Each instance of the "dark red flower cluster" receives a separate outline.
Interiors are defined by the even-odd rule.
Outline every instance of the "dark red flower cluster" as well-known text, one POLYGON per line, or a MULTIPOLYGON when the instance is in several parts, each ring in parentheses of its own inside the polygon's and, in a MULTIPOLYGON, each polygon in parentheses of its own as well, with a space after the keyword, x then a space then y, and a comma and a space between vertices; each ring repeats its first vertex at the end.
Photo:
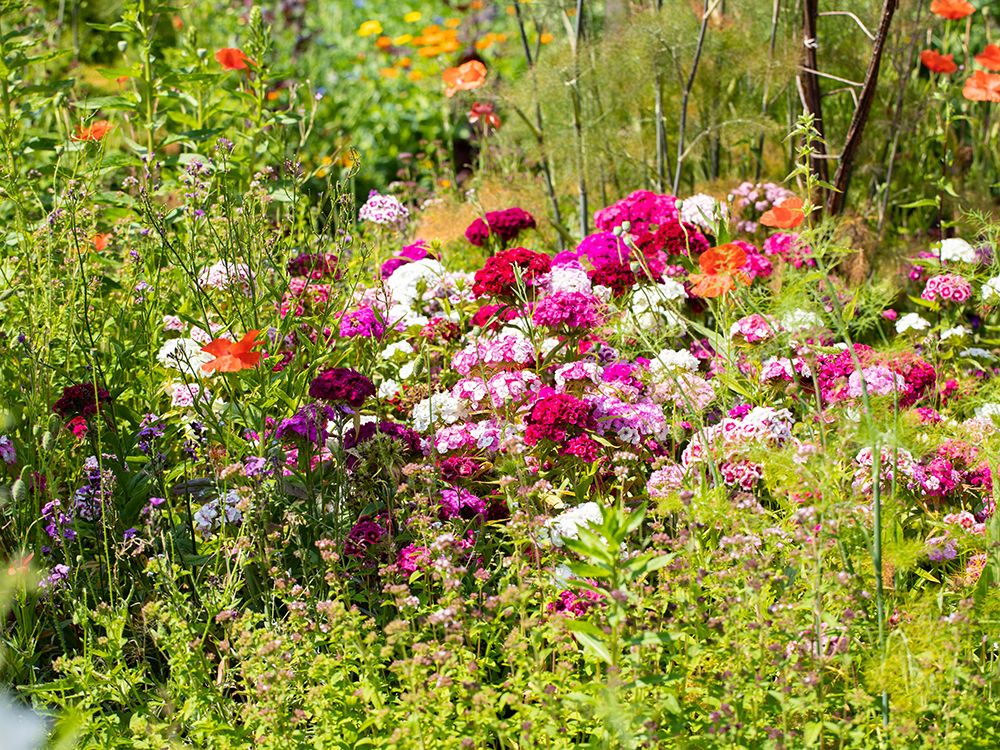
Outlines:
POLYGON ((698 228, 691 224, 677 220, 670 220, 659 225, 654 231, 647 230, 636 238, 636 245, 647 255, 662 251, 669 255, 697 255, 709 249, 710 245, 706 237, 698 228))
POLYGON ((421 329, 419 335, 423 338, 436 342, 444 343, 457 340, 461 334, 461 329, 458 324, 443 317, 434 317, 421 329))
POLYGON ((100 405, 111 400, 109 392, 103 388, 97 388, 91 383, 83 383, 65 387, 61 396, 52 407, 53 412, 66 419, 78 416, 91 416, 97 412, 100 405))
POLYGON ((365 400, 377 392, 371 380, 355 370, 348 368, 334 368, 320 373, 310 384, 309 395, 313 398, 335 403, 343 403, 356 408, 362 406, 365 400))
POLYGON ((569 394, 562 393, 540 398, 536 401, 526 421, 525 442, 529 445, 534 445, 543 439, 559 443, 563 443, 597 426, 593 414, 593 405, 585 402, 569 394))
POLYGON ((339 257, 334 254, 303 253, 288 261, 287 270, 291 276, 308 277, 316 281, 327 277, 332 277, 336 280, 340 278, 340 272, 338 268, 339 257))
POLYGON ((485 304, 473 315, 472 322, 473 325, 485 329, 494 330, 498 330, 502 327, 504 323, 518 317, 519 312, 516 307, 494 304, 485 304))
POLYGON ((551 257, 545 254, 531 251, 525 248, 518 247, 501 252, 487 260, 483 268, 476 272, 473 290, 475 296, 509 297, 513 295, 516 281, 515 267, 519 269, 521 278, 526 284, 530 285, 541 276, 551 271, 551 257))
POLYGON ((378 549, 381 542, 389 537, 389 530, 377 521, 363 516, 350 530, 344 542, 344 552, 345 556, 357 559, 362 559, 382 551, 378 549))
POLYGON ((520 208, 515 207, 504 210, 486 213, 485 219, 479 218, 472 222, 466 230, 465 235, 469 242, 475 246, 480 247, 484 246, 491 235, 498 239, 504 246, 509 242, 515 239, 523 230, 536 227, 536 220, 532 215, 520 208))
POLYGON ((628 263, 609 263, 587 273, 593 284, 607 287, 612 290, 613 296, 618 297, 623 295, 635 285, 636 277, 628 263))
POLYGON ((487 467, 484 460, 475 456, 463 455, 452 455, 440 461, 438 465, 443 479, 450 482, 475 479, 487 471, 487 467))

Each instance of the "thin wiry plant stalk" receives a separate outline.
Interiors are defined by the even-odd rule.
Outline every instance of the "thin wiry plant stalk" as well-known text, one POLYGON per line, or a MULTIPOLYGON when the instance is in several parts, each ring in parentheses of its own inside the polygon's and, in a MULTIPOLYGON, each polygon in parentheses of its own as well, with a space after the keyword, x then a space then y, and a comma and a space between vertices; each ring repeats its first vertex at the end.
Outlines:
MULTIPOLYGON (((781 4, 781 0, 774 0, 772 11, 768 59, 769 66, 773 64, 776 47, 777 33, 781 4)), ((765 142, 765 137, 763 133, 757 138, 756 153, 755 182, 759 182, 763 167, 763 153, 765 142)), ((767 116, 770 81, 770 69, 764 79, 761 106, 761 114, 762 118, 767 116)))
MULTIPOLYGON (((667 145, 665 129, 663 101, 663 75, 659 65, 657 65, 655 75, 655 103, 654 107, 655 115, 656 159, 657 190, 663 192, 666 188, 668 165, 667 145)), ((656 12, 658 16, 662 12, 663 0, 656 0, 656 12)))
POLYGON ((684 145, 689 101, 703 49, 709 18, 711 14, 719 4, 720 0, 705 0, 702 15, 695 52, 690 71, 682 95, 680 118, 674 179, 672 185, 672 191, 675 195, 678 191, 682 172, 684 157, 684 145))
MULTIPOLYGON (((919 36, 915 34, 911 38, 910 44, 905 53, 905 73, 901 75, 896 100, 891 128, 893 134, 887 160, 887 168, 885 180, 885 188, 878 212, 877 235, 880 241, 883 236, 888 205, 891 194, 892 179, 899 141, 906 88, 913 69, 915 52, 919 41, 919 36)), ((919 23, 923 8, 923 0, 918 0, 915 22, 919 23)))
POLYGON ((573 122, 576 144, 576 166, 577 170, 579 222, 581 237, 588 235, 589 218, 588 199, 586 179, 586 159, 583 126, 582 100, 580 86, 581 73, 580 58, 580 47, 583 29, 584 0, 576 0, 575 21, 571 36, 573 59, 573 78, 570 88, 573 111, 573 122))
POLYGON ((543 175, 545 180, 546 189, 553 212, 553 220, 557 226, 563 226, 558 201, 556 195, 547 151, 545 146, 543 117, 538 95, 537 78, 535 68, 535 58, 532 54, 524 22, 523 13, 519 0, 514 0, 515 15, 532 86, 532 94, 535 106, 535 127, 536 137, 540 150, 543 175))

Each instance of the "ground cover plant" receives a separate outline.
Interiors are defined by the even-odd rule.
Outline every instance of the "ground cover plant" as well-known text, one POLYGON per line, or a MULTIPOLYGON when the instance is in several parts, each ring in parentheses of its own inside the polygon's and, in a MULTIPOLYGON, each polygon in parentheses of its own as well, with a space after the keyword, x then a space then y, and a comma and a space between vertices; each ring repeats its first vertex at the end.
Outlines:
POLYGON ((467 2, 164 5, 147 3, 0 5, 0 210, 4 219, 0 317, 0 722, 14 746, 101 748, 842 748, 997 747, 1000 551, 1000 385, 1000 223, 994 220, 1000 60, 988 3, 940 0, 899 9, 892 0, 827 10, 814 3, 467 2))

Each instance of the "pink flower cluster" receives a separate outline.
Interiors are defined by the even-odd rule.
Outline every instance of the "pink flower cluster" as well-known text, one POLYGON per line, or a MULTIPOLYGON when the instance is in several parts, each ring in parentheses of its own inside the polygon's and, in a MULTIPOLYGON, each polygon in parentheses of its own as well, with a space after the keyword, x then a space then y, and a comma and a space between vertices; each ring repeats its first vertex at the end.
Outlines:
POLYGON ((630 222, 630 231, 636 235, 649 230, 650 225, 659 225, 678 218, 679 213, 676 204, 677 200, 675 196, 658 194, 644 190, 640 190, 632 193, 625 198, 595 213, 594 221, 597 228, 604 231, 610 231, 620 226, 626 221, 630 222))
POLYGON ((601 301, 591 293, 582 292, 555 292, 548 295, 538 302, 533 312, 533 320, 536 325, 556 329, 561 327, 572 328, 592 328, 600 322, 599 308, 601 301))
POLYGON ((535 361, 535 350, 530 341, 519 334, 509 333, 493 339, 475 341, 456 353, 452 359, 452 369, 463 375, 480 374, 484 371, 491 372, 502 369, 515 369, 532 365, 535 361))
POLYGON ((921 294, 922 299, 932 301, 952 302, 960 304, 965 302, 972 296, 972 288, 970 283, 962 276, 955 274, 941 274, 932 277, 928 280, 921 294))

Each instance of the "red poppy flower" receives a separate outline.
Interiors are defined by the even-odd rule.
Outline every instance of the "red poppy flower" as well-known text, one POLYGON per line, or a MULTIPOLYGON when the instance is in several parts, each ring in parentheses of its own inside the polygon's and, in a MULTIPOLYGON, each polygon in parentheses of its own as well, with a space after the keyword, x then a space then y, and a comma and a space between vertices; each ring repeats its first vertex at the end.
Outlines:
POLYGON ((491 127, 495 130, 499 129, 501 125, 501 121, 499 117, 495 112, 493 103, 491 103, 476 102, 472 106, 468 115, 468 120, 472 125, 482 120, 486 126, 491 127))
POLYGON ((722 296, 735 288, 737 282, 748 284, 751 279, 741 270, 747 261, 746 252, 738 245, 732 243, 707 249, 699 258, 700 274, 691 274, 689 278, 693 285, 690 293, 698 297, 711 298, 722 296))
POLYGON ((931 12, 943 18, 950 20, 958 20, 966 17, 974 13, 976 9, 971 3, 966 0, 932 0, 930 8, 931 12))
POLYGON ((201 349, 205 352, 212 355, 216 358, 202 365, 202 369, 206 372, 235 372, 255 367, 261 359, 261 352, 250 351, 255 347, 265 342, 255 340, 260 330, 249 330, 241 340, 235 343, 225 338, 215 339, 201 349))
POLYGON ((953 54, 943 55, 932 49, 925 49, 920 54, 920 59, 923 65, 929 69, 932 73, 941 74, 950 74, 956 72, 957 68, 953 54))
POLYGON ((966 81, 963 88, 963 95, 967 100, 974 101, 1000 102, 1000 74, 993 73, 977 70, 966 81))
POLYGON ((105 120, 96 120, 87 126, 78 126, 72 140, 81 141, 90 141, 97 142, 102 140, 113 127, 109 121, 105 120))
POLYGON ((989 70, 994 71, 1000 71, 1000 47, 994 44, 988 44, 981 54, 975 56, 975 61, 989 70))
POLYGON ((471 60, 457 67, 450 68, 442 72, 442 78, 446 86, 446 96, 450 98, 460 91, 474 90, 484 84, 487 74, 487 68, 483 63, 477 60, 471 60))
POLYGON ((761 215, 760 223, 764 226, 781 229, 792 229, 800 225, 804 220, 803 201, 796 197, 786 199, 761 215))
POLYGON ((93 247, 95 251, 100 252, 106 249, 107 246, 112 237, 112 233, 96 233, 93 238, 93 247))
POLYGON ((225 70, 244 70, 254 63, 245 54, 240 48, 222 48, 215 53, 215 58, 225 70))

